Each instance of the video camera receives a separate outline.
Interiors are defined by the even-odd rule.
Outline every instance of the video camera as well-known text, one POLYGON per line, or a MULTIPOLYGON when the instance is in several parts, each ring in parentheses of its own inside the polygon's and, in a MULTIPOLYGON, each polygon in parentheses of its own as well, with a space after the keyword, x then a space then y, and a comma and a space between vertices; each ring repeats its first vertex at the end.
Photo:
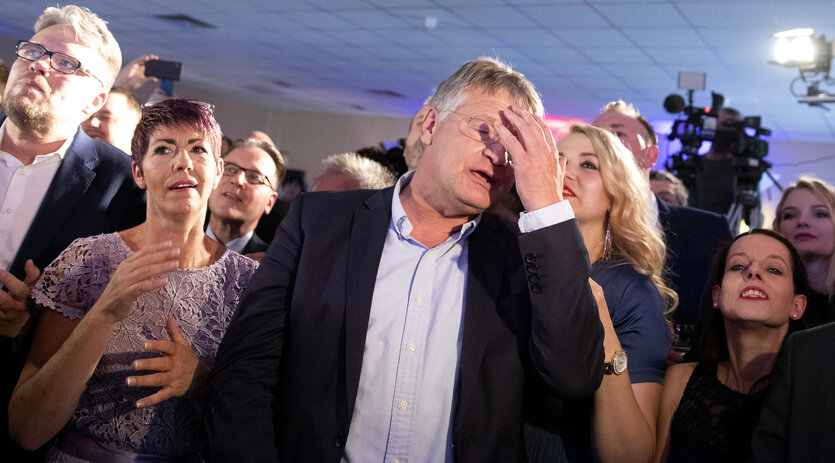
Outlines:
POLYGON ((697 174, 702 170, 703 156, 698 153, 704 141, 712 141, 712 151, 720 153, 728 153, 732 155, 735 176, 733 205, 729 217, 738 210, 749 225, 753 222, 752 211, 759 207, 760 201, 758 186, 763 174, 771 167, 770 163, 764 160, 768 153, 768 143, 761 137, 771 135, 771 130, 761 127, 761 116, 746 117, 740 120, 725 119, 719 124, 719 115, 724 103, 724 98, 720 93, 711 92, 712 99, 711 106, 704 108, 693 106, 693 94, 695 90, 704 90, 706 77, 705 73, 694 73, 680 72, 678 87, 688 90, 688 105, 681 95, 671 94, 665 99, 664 106, 667 112, 686 116, 675 121, 668 139, 681 141, 682 146, 680 151, 670 156, 665 165, 667 170, 674 173, 688 188, 691 198, 696 198, 697 174))
POLYGON ((771 135, 771 130, 761 127, 761 116, 752 116, 739 120, 726 120, 718 127, 718 117, 725 100, 721 94, 712 92, 712 105, 706 108, 693 106, 693 91, 704 89, 705 74, 679 72, 679 88, 688 89, 689 102, 685 107, 684 98, 676 94, 668 95, 664 102, 666 111, 673 114, 683 113, 686 117, 675 121, 668 139, 681 141, 682 147, 680 152, 670 156, 665 166, 668 170, 677 175, 692 192, 696 185, 696 175, 701 165, 701 156, 698 152, 704 141, 712 142, 714 151, 733 154, 737 180, 737 184, 745 189, 756 189, 763 173, 772 165, 763 159, 768 155, 768 143, 760 137, 771 135), (753 129, 753 134, 749 135, 749 129, 753 129))

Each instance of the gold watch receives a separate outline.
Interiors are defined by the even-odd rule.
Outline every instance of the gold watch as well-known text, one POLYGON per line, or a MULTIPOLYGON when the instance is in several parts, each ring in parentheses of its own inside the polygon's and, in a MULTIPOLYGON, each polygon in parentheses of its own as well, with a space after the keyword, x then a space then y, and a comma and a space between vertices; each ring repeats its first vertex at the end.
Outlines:
POLYGON ((615 352, 610 362, 604 362, 604 374, 608 375, 611 374, 619 375, 623 373, 627 368, 627 353, 622 350, 615 352))

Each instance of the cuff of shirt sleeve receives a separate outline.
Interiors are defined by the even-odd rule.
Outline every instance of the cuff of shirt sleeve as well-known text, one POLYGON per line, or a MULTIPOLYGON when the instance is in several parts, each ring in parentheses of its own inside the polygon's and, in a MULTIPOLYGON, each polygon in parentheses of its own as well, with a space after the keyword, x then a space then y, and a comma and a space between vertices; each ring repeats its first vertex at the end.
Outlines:
POLYGON ((519 228, 522 233, 526 233, 538 230, 553 225, 575 218, 572 208, 567 200, 564 200, 551 205, 529 212, 521 212, 518 224, 519 228))

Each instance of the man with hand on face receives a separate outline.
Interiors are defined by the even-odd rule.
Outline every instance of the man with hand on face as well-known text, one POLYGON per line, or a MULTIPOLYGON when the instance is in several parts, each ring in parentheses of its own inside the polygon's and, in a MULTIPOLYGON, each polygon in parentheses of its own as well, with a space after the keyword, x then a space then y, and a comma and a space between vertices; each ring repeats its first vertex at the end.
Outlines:
POLYGON ((7 403, 28 352, 36 321, 27 311, 26 303, 31 287, 39 276, 39 269, 47 265, 76 238, 125 229, 144 220, 144 194, 133 181, 130 159, 110 145, 93 140, 82 131, 79 124, 103 107, 121 64, 121 50, 104 21, 87 9, 69 5, 62 8, 48 7, 34 25, 35 36, 16 44, 17 59, 12 63, 2 103, 7 117, 0 124, 0 282, 4 287, 0 293, 0 374, 2 378, 2 404, 0 453, 12 461, 23 461, 27 456, 17 456, 8 436, 7 403))
POLYGON ((95 139, 109 143, 129 155, 131 148, 131 143, 136 126, 142 116, 142 107, 129 90, 114 86, 110 91, 105 105, 98 111, 82 123, 82 128, 86 134, 95 139))
POLYGON ((551 133, 542 120, 543 106, 531 83, 522 75, 490 57, 467 63, 439 86, 423 118, 420 137, 425 147, 418 168, 387 189, 307 193, 292 204, 247 291, 221 345, 210 385, 209 423, 213 461, 525 461, 521 416, 526 390, 536 381, 557 397, 587 397, 597 389, 604 371, 602 328, 588 282, 590 263, 570 204, 562 199, 564 162, 560 160, 551 133), (508 193, 515 180, 525 210, 517 226, 484 212, 495 198, 508 193))
POLYGON ((223 156, 224 168, 221 180, 218 186, 212 193, 209 199, 210 216, 206 234, 210 237, 225 244, 228 248, 259 260, 268 246, 254 231, 259 220, 263 215, 269 213, 277 199, 277 191, 285 174, 286 168, 282 155, 271 144, 254 139, 248 139, 238 143, 227 153, 223 156))

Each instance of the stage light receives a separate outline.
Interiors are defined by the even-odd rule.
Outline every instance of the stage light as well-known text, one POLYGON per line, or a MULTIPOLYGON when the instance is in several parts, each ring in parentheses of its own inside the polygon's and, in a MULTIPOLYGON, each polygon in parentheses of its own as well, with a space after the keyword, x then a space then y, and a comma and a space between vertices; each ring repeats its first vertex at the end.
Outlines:
POLYGON ((822 103, 830 103, 835 101, 835 95, 826 91, 824 87, 831 87, 833 83, 830 73, 834 41, 828 41, 824 35, 814 36, 814 29, 804 28, 785 31, 774 34, 776 40, 774 44, 774 58, 771 63, 786 67, 799 69, 800 76, 794 79, 790 86, 793 95, 802 103, 822 107, 822 103), (795 89, 797 83, 802 83, 804 88, 799 91, 795 89))

